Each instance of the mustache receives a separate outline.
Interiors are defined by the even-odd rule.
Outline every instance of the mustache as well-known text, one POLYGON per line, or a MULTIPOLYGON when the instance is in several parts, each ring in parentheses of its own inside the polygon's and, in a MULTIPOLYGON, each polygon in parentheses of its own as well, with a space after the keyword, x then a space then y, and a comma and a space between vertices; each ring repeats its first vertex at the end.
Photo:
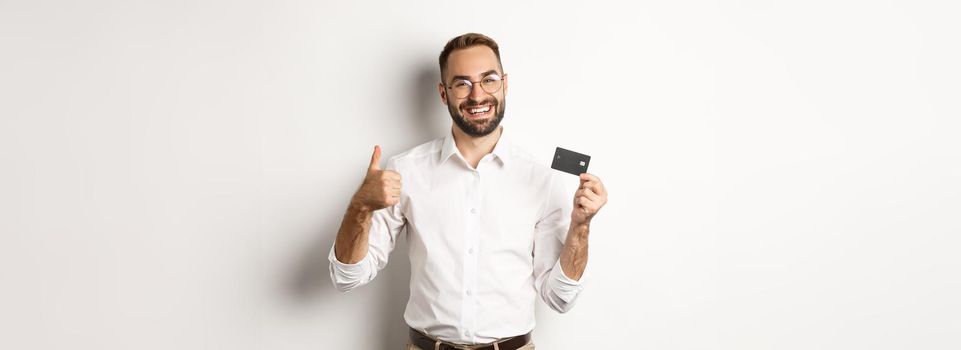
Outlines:
POLYGON ((465 108, 489 104, 496 107, 498 105, 496 100, 494 99, 489 99, 479 102, 478 102, 470 100, 465 102, 461 104, 461 109, 465 108))

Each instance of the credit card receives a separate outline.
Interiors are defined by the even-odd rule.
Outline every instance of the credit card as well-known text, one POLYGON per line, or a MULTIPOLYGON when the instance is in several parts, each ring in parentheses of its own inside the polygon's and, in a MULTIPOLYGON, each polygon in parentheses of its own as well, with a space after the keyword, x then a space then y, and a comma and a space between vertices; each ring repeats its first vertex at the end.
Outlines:
POLYGON ((587 172, 590 160, 590 156, 565 149, 557 147, 554 156, 551 168, 579 176, 582 173, 587 172))

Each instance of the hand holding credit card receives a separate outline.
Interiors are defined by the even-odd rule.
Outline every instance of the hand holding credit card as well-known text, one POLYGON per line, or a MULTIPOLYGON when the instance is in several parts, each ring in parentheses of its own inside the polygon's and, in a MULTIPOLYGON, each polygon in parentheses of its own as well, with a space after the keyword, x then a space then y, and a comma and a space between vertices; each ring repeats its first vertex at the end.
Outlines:
POLYGON ((578 176, 583 173, 586 173, 590 162, 590 156, 565 149, 564 148, 556 147, 551 168, 572 174, 578 176))

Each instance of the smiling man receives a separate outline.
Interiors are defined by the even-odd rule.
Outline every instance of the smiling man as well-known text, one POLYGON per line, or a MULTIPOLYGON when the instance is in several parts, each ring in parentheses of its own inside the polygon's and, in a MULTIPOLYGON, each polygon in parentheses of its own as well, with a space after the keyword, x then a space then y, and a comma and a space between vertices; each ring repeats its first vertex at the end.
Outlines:
POLYGON ((578 189, 564 187, 561 176, 568 176, 535 161, 534 157, 509 141, 511 136, 500 124, 505 115, 508 80, 501 63, 498 44, 482 34, 468 33, 449 40, 439 56, 441 81, 438 85, 440 101, 446 105, 454 123, 449 134, 389 158, 384 169, 380 168, 381 148, 375 145, 366 177, 350 203, 329 255, 331 278, 338 290, 346 292, 369 283, 385 265, 399 235, 406 227, 411 267, 410 296, 404 316, 410 329, 407 349, 535 349, 530 335, 535 326, 534 307, 538 297, 554 310, 563 313, 571 309, 581 291, 588 258, 588 239, 591 221, 607 200, 607 192, 598 176, 582 173, 578 189))

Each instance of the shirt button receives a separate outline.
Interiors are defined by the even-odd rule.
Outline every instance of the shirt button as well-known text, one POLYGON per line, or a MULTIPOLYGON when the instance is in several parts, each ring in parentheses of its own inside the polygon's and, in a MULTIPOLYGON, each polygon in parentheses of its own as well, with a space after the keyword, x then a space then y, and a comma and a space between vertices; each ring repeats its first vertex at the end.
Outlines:
POLYGON ((464 335, 469 337, 470 336, 470 332, 468 331, 466 331, 465 330, 464 335))
POLYGON ((471 254, 475 251, 474 250, 473 248, 469 248, 468 253, 471 254))
POLYGON ((468 296, 472 295, 471 289, 470 291, 469 288, 466 292, 466 293, 468 296))
POLYGON ((476 213, 476 208, 471 208, 470 211, 473 215, 474 214, 476 213))

